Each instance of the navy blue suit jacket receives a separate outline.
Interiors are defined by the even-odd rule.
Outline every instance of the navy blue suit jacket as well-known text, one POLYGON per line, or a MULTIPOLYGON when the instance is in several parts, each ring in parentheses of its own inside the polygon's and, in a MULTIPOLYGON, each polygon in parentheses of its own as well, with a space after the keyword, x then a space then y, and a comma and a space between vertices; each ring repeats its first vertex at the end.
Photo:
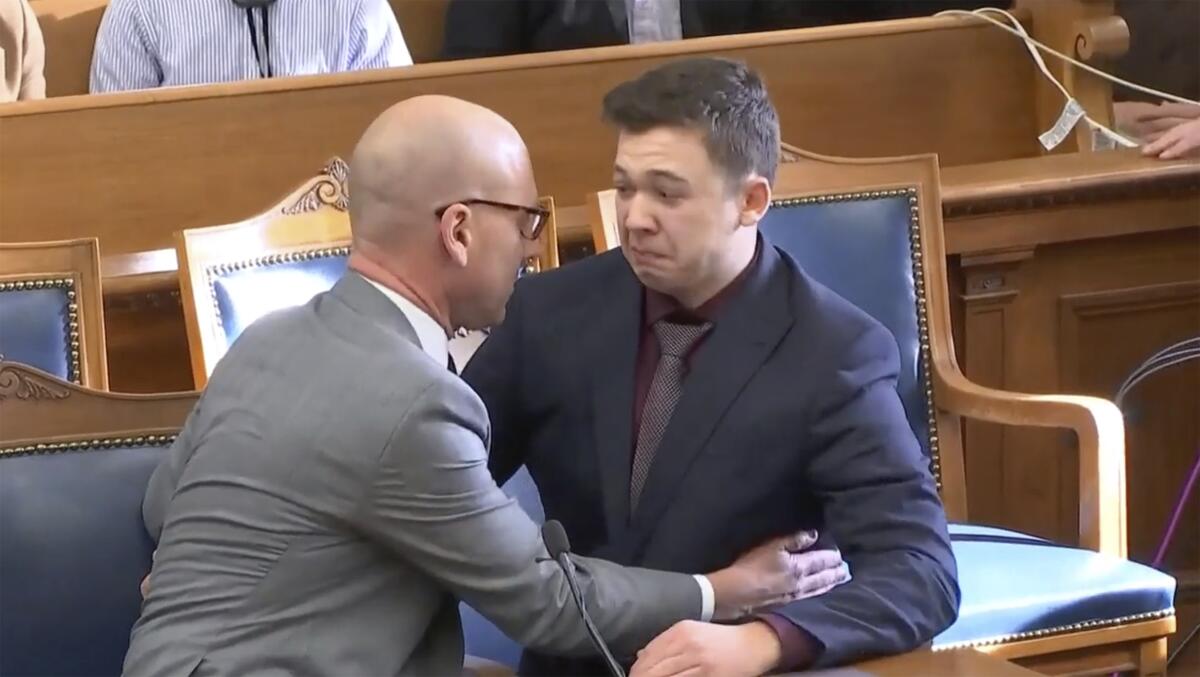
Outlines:
MULTIPOLYGON (((563 522, 575 551, 629 565, 700 574, 724 568, 745 551, 773 537, 815 527, 842 550, 854 580, 822 596, 792 603, 777 609, 822 643, 821 664, 840 664, 866 656, 911 650, 930 640, 954 620, 960 598, 944 513, 934 481, 894 388, 900 363, 893 335, 865 313, 806 275, 789 255, 764 242, 762 263, 717 315, 712 332, 693 357, 684 389, 633 515, 629 508, 634 370, 641 318, 642 287, 618 249, 519 281, 505 319, 471 360, 463 375, 485 401, 493 427, 490 467, 498 482, 504 482, 524 463, 537 483, 547 517, 563 522)), ((522 669, 541 673, 583 674, 594 666, 527 655, 522 669)))

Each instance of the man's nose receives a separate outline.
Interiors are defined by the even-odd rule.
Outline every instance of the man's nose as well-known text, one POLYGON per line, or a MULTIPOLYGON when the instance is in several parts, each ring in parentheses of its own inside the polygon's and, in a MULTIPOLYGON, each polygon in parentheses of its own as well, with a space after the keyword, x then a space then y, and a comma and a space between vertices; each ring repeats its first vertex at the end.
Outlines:
POLYGON ((650 231, 654 229, 655 225, 648 199, 636 194, 627 201, 624 216, 624 227, 629 230, 642 231, 650 231))

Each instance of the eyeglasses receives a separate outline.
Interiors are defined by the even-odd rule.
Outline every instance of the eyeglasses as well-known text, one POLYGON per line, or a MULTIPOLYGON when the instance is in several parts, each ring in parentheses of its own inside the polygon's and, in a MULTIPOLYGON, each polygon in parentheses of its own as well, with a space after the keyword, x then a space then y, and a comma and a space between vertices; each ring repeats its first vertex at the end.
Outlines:
MULTIPOLYGON (((549 219, 550 212, 540 207, 532 207, 482 199, 466 199, 452 204, 461 204, 465 205, 480 204, 519 212, 526 217, 518 225, 522 237, 531 240, 537 240, 549 219)), ((436 210, 435 215, 440 219, 452 205, 447 205, 436 210)))

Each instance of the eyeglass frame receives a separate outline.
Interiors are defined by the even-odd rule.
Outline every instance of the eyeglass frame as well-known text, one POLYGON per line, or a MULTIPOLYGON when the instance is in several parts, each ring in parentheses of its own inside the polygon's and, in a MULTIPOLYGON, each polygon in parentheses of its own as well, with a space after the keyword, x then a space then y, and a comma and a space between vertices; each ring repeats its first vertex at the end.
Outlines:
POLYGON ((485 199, 473 198, 455 202, 437 209, 434 213, 439 220, 449 208, 456 204, 468 205, 479 204, 515 211, 522 212, 536 218, 531 234, 527 234, 524 228, 518 226, 518 231, 522 237, 531 241, 535 241, 539 239, 550 219, 551 211, 541 207, 532 207, 485 199))

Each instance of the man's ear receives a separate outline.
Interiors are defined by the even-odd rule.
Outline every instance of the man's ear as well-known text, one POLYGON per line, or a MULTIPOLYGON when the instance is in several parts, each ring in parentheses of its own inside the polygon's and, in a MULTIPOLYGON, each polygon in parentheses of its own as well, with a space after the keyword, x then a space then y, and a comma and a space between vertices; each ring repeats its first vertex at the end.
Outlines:
POLYGON ((471 213, 470 208, 463 205, 453 205, 444 212, 439 224, 439 232, 442 244, 450 259, 455 265, 461 268, 466 266, 468 262, 468 253, 473 235, 468 224, 471 213))
POLYGON ((772 193, 769 181, 764 177, 753 174, 743 182, 738 206, 739 212, 738 226, 744 227, 756 225, 765 215, 769 209, 772 193))

